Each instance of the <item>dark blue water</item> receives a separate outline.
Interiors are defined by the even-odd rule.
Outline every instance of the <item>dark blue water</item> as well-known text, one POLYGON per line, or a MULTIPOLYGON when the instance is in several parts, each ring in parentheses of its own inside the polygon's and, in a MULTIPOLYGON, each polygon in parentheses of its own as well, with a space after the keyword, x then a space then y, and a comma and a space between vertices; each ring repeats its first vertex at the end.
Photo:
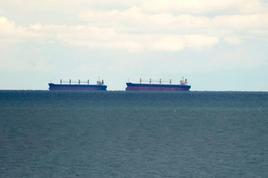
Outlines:
POLYGON ((0 177, 7 178, 46 178, 50 177, 57 178, 62 177, 66 178, 81 177, 104 178, 132 178, 145 177, 152 178, 202 177, 206 178, 215 177, 238 177, 249 178, 260 177, 264 178, 268 177, 268 93, 255 92, 197 92, 175 93, 137 93, 115 92, 87 93, 56 93, 44 91, 0 91, 0 177))

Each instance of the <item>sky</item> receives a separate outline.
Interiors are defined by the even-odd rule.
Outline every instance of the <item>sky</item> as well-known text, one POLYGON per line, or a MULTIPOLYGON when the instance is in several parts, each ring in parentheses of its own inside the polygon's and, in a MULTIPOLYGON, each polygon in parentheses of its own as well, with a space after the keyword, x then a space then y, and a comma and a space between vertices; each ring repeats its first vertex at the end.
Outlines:
POLYGON ((79 79, 93 83, 99 78, 103 78, 110 90, 124 90, 126 81, 138 82, 140 78, 167 81, 179 82, 182 77, 186 77, 192 86, 192 90, 225 91, 268 91, 268 0, 262 0, 67 0, 8 0, 0 0, 0 89, 21 89, 48 90, 47 82, 59 82, 60 79, 77 81, 79 79))

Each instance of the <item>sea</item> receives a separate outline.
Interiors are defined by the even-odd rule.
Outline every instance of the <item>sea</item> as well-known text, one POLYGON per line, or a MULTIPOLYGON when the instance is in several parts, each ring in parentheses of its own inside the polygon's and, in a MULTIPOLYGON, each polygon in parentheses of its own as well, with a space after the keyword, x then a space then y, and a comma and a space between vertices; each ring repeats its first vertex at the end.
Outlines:
POLYGON ((161 93, 153 92, 127 92, 119 91, 86 93, 74 92, 24 91, 0 91, 0 178, 73 178, 77 177, 94 178, 223 178, 268 178, 268 92, 200 92, 202 91, 161 93))

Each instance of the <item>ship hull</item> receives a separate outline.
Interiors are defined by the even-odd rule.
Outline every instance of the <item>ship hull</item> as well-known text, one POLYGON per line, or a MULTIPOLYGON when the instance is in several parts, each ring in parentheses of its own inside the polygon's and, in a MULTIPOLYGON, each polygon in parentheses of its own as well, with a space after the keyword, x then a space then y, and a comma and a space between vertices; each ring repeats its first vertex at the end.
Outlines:
POLYGON ((127 83, 127 86, 126 91, 189 91, 191 87, 190 85, 183 85, 165 84, 145 84, 131 83, 127 83))
POLYGON ((93 85, 77 84, 56 84, 50 83, 48 84, 49 86, 49 91, 86 91, 84 92, 90 91, 88 92, 93 91, 105 91, 107 90, 107 86, 105 85, 93 85))

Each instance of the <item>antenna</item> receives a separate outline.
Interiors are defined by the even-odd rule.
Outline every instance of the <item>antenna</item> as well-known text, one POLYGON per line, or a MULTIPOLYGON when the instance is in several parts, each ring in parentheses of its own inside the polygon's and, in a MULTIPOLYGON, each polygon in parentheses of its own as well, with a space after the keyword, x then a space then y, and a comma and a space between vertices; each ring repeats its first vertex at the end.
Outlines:
POLYGON ((161 77, 159 82, 161 85, 162 82, 161 77))
POLYGON ((142 79, 140 77, 140 85, 142 83, 142 79))
POLYGON ((87 84, 89 85, 89 80, 87 80, 87 84))
POLYGON ((80 80, 79 78, 78 83, 80 86, 80 80))
POLYGON ((149 81, 150 85, 152 83, 152 79, 150 77, 149 81))
POLYGON ((60 84, 62 84, 62 79, 60 79, 60 84))
POLYGON ((71 86, 71 79, 69 79, 69 83, 71 86))

